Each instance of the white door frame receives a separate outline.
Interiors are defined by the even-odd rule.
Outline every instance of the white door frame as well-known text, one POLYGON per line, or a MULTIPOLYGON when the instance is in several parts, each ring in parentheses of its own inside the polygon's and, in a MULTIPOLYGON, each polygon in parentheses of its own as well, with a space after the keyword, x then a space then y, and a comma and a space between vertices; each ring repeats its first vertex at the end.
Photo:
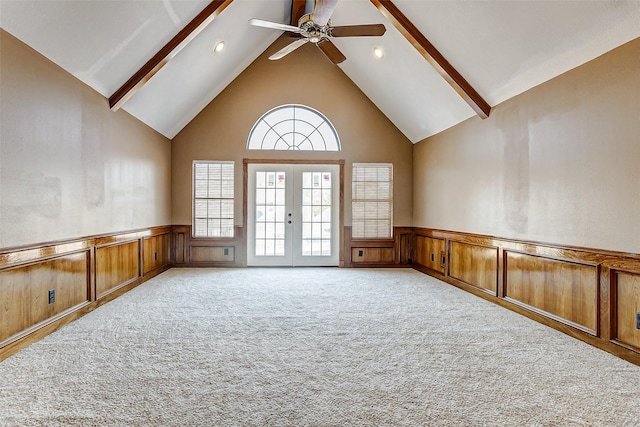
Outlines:
POLYGON ((248 223, 248 193, 249 185, 248 164, 264 164, 303 165, 339 165, 338 200, 339 198, 338 224, 337 225, 339 233, 338 252, 338 262, 340 267, 344 267, 344 256, 343 252, 344 240, 344 166, 345 162, 343 159, 337 160, 309 160, 255 159, 243 159, 243 241, 244 245, 242 265, 247 267, 248 235, 247 231, 248 223))

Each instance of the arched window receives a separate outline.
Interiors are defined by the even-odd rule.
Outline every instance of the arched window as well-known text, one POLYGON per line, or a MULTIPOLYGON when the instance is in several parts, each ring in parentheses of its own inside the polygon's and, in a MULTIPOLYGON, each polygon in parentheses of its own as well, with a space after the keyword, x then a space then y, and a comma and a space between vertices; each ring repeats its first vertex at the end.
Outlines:
POLYGON ((335 128, 323 114, 307 106, 296 104, 278 106, 264 114, 254 125, 250 132, 247 144, 247 149, 254 150, 291 150, 314 151, 340 151, 340 142, 335 128))

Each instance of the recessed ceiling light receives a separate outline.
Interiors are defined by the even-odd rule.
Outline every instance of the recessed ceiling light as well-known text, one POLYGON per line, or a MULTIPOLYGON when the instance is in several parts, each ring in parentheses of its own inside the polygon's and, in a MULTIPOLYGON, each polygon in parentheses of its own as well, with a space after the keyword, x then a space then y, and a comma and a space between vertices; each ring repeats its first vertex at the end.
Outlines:
POLYGON ((217 53, 221 52, 224 48, 225 44, 224 41, 219 41, 214 47, 214 52, 217 53))
POLYGON ((378 47, 375 47, 373 51, 375 56, 378 58, 382 58, 384 56, 384 52, 382 48, 378 47))

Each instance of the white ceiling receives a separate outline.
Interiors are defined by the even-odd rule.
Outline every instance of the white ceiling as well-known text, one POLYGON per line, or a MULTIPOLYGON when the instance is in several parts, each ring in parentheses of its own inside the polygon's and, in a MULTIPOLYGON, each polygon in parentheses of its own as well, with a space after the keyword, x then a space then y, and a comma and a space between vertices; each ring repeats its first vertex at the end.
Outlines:
MULTIPOLYGON (((528 1, 394 0, 395 4, 484 98, 493 106, 640 36, 640 0, 619 1, 528 1)), ((210 0, 126 0, 114 1, 68 0, 0 0, 0 26, 108 98, 150 58, 208 4, 210 0)), ((290 21, 291 0, 235 0, 203 31, 123 105, 123 109, 171 139, 277 38, 282 32, 248 25, 248 19, 257 18, 286 23, 290 21), (219 55, 212 52, 213 44, 225 40, 225 48, 219 55)), ((347 58, 339 67, 413 143, 450 127, 474 115, 473 111, 368 0, 340 0, 332 18, 332 25, 383 23, 387 28, 386 35, 376 38, 335 38, 334 42, 347 58), (372 55, 373 47, 382 47, 386 54, 381 60, 372 55)))

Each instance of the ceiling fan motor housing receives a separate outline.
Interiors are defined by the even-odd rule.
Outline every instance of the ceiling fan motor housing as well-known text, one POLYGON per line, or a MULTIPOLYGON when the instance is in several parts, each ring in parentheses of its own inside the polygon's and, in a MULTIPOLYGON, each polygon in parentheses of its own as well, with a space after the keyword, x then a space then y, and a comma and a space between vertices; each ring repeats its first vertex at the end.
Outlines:
POLYGON ((313 13, 303 15, 299 20, 298 23, 302 35, 308 39, 311 43, 317 43, 323 39, 328 37, 328 33, 330 28, 330 22, 327 22, 327 25, 323 26, 319 26, 313 22, 313 13))

